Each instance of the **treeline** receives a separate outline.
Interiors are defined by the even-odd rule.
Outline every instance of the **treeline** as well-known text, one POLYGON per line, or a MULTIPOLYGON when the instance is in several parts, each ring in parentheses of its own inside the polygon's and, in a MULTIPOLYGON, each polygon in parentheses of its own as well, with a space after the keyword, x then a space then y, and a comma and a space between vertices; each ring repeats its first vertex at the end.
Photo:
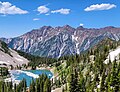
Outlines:
POLYGON ((51 92, 51 82, 49 78, 47 77, 48 76, 43 74, 39 76, 40 77, 35 80, 33 79, 31 83, 29 88, 27 88, 27 84, 25 79, 22 80, 18 85, 14 84, 14 86, 12 82, 5 82, 1 81, 0 84, 0 92, 51 92))
POLYGON ((20 51, 17 51, 19 54, 20 55, 31 61, 32 62, 29 62, 28 66, 32 66, 33 67, 41 65, 39 64, 44 64, 48 65, 53 63, 57 61, 57 59, 44 57, 36 56, 20 51))

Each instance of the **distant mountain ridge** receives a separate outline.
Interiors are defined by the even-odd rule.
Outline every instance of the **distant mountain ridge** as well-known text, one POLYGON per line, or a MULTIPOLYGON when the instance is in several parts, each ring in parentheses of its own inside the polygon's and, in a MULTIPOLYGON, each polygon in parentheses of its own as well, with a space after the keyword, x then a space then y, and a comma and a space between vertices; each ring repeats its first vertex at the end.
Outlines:
POLYGON ((85 28, 81 26, 76 28, 74 28, 68 25, 66 25, 62 27, 58 26, 58 27, 44 26, 38 29, 34 29, 31 31, 18 37, 8 39, 4 38, 2 38, 0 39, 7 43, 9 47, 14 49, 23 51, 34 55, 38 55, 44 57, 49 57, 56 58, 66 55, 76 54, 80 54, 82 52, 87 50, 96 44, 100 41, 105 38, 109 38, 116 41, 120 40, 120 28, 118 28, 111 26, 97 29, 95 28, 85 28))

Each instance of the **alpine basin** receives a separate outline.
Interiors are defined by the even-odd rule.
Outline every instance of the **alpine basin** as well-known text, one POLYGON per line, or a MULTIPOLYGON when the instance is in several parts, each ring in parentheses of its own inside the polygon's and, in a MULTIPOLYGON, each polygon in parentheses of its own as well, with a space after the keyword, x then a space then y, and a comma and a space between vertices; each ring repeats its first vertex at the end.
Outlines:
POLYGON ((24 79, 22 78, 26 79, 27 85, 27 87, 29 87, 32 80, 33 78, 34 80, 40 76, 38 75, 45 74, 50 78, 54 77, 53 76, 53 74, 48 70, 11 70, 10 73, 12 82, 14 83, 14 81, 18 80, 16 81, 20 81, 24 79))

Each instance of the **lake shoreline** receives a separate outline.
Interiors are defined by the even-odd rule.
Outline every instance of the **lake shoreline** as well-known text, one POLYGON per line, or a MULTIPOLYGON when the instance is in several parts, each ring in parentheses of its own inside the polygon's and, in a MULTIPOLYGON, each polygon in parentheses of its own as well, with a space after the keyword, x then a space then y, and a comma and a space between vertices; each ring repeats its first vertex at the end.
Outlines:
POLYGON ((40 70, 49 70, 53 75, 54 76, 50 79, 53 79, 57 77, 58 75, 58 73, 55 73, 55 68, 53 67, 42 67, 38 68, 38 67, 35 69, 40 70))
MULTIPOLYGON (((54 76, 53 72, 52 72, 48 69, 44 69, 46 68, 42 69, 37 69, 32 71, 32 70, 27 69, 23 70, 25 69, 19 70, 9 70, 10 76, 9 78, 5 78, 4 81, 7 82, 11 82, 12 80, 13 86, 15 84, 19 84, 21 80, 22 79, 24 78, 22 78, 24 75, 25 79, 27 77, 34 78, 34 79, 38 78, 40 74, 45 73, 46 73, 49 78, 50 75, 51 77, 50 78, 52 79, 54 76), (23 76, 21 77, 22 74, 23 76), (33 72, 34 71, 36 72, 33 72), (40 71, 40 72, 39 73, 39 71, 40 71), (49 74, 49 72, 50 72, 50 73, 49 74), (53 75, 51 75, 51 74, 52 74, 53 75)), ((28 81, 27 80, 27 82, 28 82, 28 81)))

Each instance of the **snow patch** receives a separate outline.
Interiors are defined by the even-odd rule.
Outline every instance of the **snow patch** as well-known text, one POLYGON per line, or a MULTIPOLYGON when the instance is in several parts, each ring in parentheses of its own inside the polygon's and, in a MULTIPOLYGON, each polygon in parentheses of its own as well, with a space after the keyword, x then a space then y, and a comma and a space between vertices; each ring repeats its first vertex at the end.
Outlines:
POLYGON ((97 85, 97 88, 100 88, 100 85, 97 85))
POLYGON ((41 37, 39 38, 38 39, 39 42, 43 40, 43 37, 41 37))
POLYGON ((62 53, 63 50, 66 44, 64 43, 61 49, 60 48, 60 52, 58 58, 61 57, 62 53))
POLYGON ((4 58, 4 55, 1 56, 4 58))
POLYGON ((0 64, 10 64, 4 61, 0 61, 0 64))
POLYGON ((90 42, 89 39, 84 48, 84 50, 87 50, 90 46, 90 42))
POLYGON ((77 54, 80 54, 79 47, 79 43, 76 43, 77 54))
POLYGON ((118 38, 117 34, 113 34, 115 38, 116 41, 119 41, 119 36, 118 38))
POLYGON ((72 41, 75 41, 76 51, 77 49, 77 54, 80 54, 79 48, 78 37, 75 37, 73 34, 72 37, 72 41))
POLYGON ((109 62, 109 58, 110 59, 112 63, 120 53, 120 47, 119 47, 113 51, 110 52, 107 58, 104 62, 106 64, 110 63, 109 62))
POLYGON ((35 78, 39 78, 39 75, 29 72, 20 70, 16 70, 17 72, 24 73, 28 76, 35 78))
POLYGON ((19 58, 15 57, 16 60, 23 62, 23 60, 19 58))
POLYGON ((78 39, 78 37, 75 37, 73 34, 72 37, 72 41, 75 41, 73 40, 77 41, 78 39))

